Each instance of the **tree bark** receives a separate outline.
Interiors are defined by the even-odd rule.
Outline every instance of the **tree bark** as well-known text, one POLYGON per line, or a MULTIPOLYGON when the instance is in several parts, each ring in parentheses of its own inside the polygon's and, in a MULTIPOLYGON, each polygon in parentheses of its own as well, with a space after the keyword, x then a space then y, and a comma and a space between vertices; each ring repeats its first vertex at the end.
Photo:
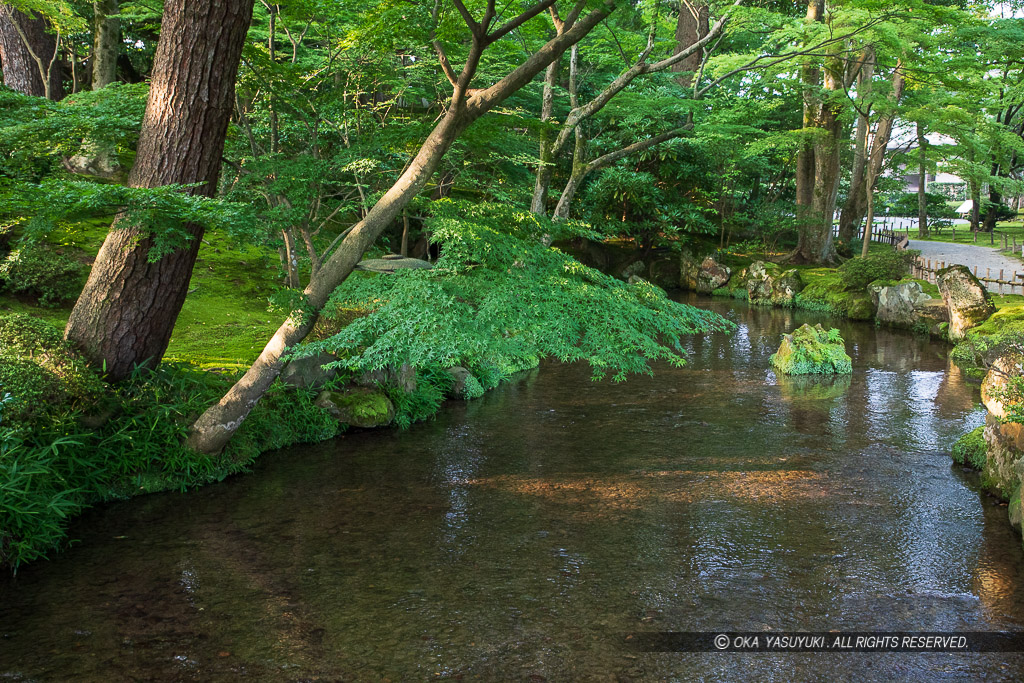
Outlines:
MULTIPOLYGON (((676 45, 675 51, 676 55, 696 43, 709 34, 710 26, 708 5, 700 0, 693 2, 689 0, 681 0, 675 35, 676 45)), ((696 50, 671 67, 671 71, 679 73, 676 79, 679 84, 687 88, 691 86, 703 61, 704 50, 696 50)))
MULTIPOLYGON (((499 82, 466 98, 466 91, 477 70, 480 57, 487 45, 508 32, 506 26, 519 24, 538 13, 531 10, 512 20, 491 34, 485 33, 489 20, 479 23, 466 16, 474 37, 466 63, 458 79, 447 111, 398 180, 356 225, 323 265, 304 291, 305 312, 297 311, 282 324, 253 365, 220 401, 205 412, 192 427, 188 445, 195 450, 209 454, 219 453, 283 368, 282 357, 291 347, 301 342, 313 327, 320 311, 335 288, 345 280, 366 251, 427 183, 451 145, 470 124, 525 85, 572 45, 578 42, 614 10, 615 2, 608 2, 577 21, 565 20, 572 27, 550 41, 499 82)), ((583 3, 577 3, 574 14, 583 9, 583 3)))
POLYGON ((870 90, 875 58, 873 47, 869 46, 864 49, 863 62, 858 78, 858 94, 862 102, 862 110, 857 117, 854 152, 854 162, 851 175, 849 194, 840 214, 838 239, 849 245, 854 238, 867 209, 867 194, 864 183, 867 158, 867 135, 869 126, 870 104, 865 97, 870 90))
POLYGON ((99 0, 93 3, 94 13, 94 38, 92 62, 92 90, 98 90, 103 88, 117 80, 117 65, 120 42, 120 19, 116 16, 119 11, 119 0, 99 0))
MULTIPOLYGON (((798 220, 802 222, 807 221, 813 199, 815 179, 814 142, 806 137, 801 142, 796 161, 796 199, 798 220)), ((803 131, 814 129, 820 106, 819 97, 816 92, 821 80, 821 70, 812 58, 808 58, 801 67, 801 80, 803 88, 803 131)), ((805 22, 809 23, 822 22, 824 18, 824 0, 809 0, 805 22)))
POLYGON ((925 239, 928 235, 927 208, 927 186, 926 147, 927 142, 922 127, 919 122, 916 127, 916 131, 918 147, 918 161, 919 173, 918 196, 918 236, 925 239))
MULTIPOLYGON (((996 227, 998 211, 1002 200, 1002 194, 990 180, 989 187, 989 198, 990 204, 986 211, 983 226, 984 232, 994 232, 996 227)), ((994 178, 998 177, 1000 173, 1000 165, 993 162, 990 175, 994 178)))
POLYGON ((47 31, 47 21, 41 16, 33 18, 7 5, 0 5, 0 63, 2 67, 4 84, 12 89, 25 94, 59 100, 64 94, 59 64, 56 60, 57 45, 55 36, 47 31), (48 74, 49 82, 44 81, 43 74, 48 74))
MULTIPOLYGON (((169 0, 165 3, 160 40, 155 55, 152 83, 141 130, 136 161, 129 176, 129 185, 139 187, 202 183, 189 191, 206 196, 214 196, 228 121, 233 109, 233 92, 241 51, 252 14, 253 0, 169 0)), ((104 242, 66 328, 66 338, 80 348, 89 362, 102 367, 113 382, 126 378, 137 365, 155 366, 162 359, 186 294, 204 228, 190 223, 183 226, 191 242, 154 262, 148 258, 154 240, 146 228, 119 217, 104 242)))
MULTIPOLYGON (((904 86, 903 63, 899 60, 894 70, 892 80, 892 90, 889 97, 891 107, 880 116, 869 152, 866 187, 869 198, 869 203, 873 208, 873 201, 872 197, 883 168, 887 149, 896 115, 896 106, 901 99, 904 86)), ((862 247, 862 256, 868 256, 870 237, 870 223, 862 247)))

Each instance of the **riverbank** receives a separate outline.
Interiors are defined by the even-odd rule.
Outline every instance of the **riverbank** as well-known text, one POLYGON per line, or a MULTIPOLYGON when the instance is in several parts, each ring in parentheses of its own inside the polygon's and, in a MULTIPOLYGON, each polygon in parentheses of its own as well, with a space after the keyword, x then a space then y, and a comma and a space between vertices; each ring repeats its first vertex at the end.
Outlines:
POLYGON ((443 251, 437 262, 394 271, 395 259, 366 260, 330 298, 313 331, 222 453, 208 457, 187 450, 183 439, 199 414, 220 398, 259 351, 267 324, 295 306, 295 292, 273 287, 273 253, 263 249, 263 260, 245 259, 225 240, 205 239, 188 294, 198 301, 179 318, 166 361, 153 373, 141 371, 127 381, 111 386, 61 339, 60 327, 80 286, 90 253, 76 246, 49 244, 26 260, 19 246, 2 260, 20 267, 0 273, 5 288, 0 335, 0 410, 0 487, 6 492, 0 514, 0 565, 19 566, 62 544, 68 519, 97 502, 162 490, 196 486, 247 469, 259 453, 293 444, 327 440, 350 428, 403 427, 435 415, 446 399, 475 399, 547 357, 588 363, 596 379, 646 373, 654 360, 683 364, 674 339, 733 327, 722 316, 670 300, 659 288, 643 283, 633 286, 581 265, 563 253, 543 246, 541 229, 530 214, 499 205, 466 205, 448 201, 434 204, 433 236, 443 251), (21 268, 26 263, 42 264, 62 277, 35 277, 45 270, 21 268), (267 314, 267 299, 282 305, 267 314), (184 355, 191 363, 173 362, 184 355), (251 278, 244 273, 255 262, 251 278), (264 333, 259 343, 249 337, 264 333))

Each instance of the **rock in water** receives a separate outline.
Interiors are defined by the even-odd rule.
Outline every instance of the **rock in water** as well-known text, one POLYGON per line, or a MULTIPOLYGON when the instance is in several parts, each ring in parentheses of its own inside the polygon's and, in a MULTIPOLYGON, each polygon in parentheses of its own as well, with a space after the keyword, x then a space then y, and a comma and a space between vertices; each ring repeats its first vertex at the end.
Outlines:
POLYGON ((967 330, 978 325, 988 319, 996 310, 987 290, 965 265, 954 265, 941 270, 937 274, 936 283, 949 312, 949 337, 951 341, 957 341, 963 338, 967 330))
POLYGON ((326 410, 341 423, 355 427, 368 428, 384 426, 390 424, 396 415, 394 405, 383 391, 366 388, 356 387, 340 391, 324 391, 316 398, 315 405, 326 410))
POLYGON ((778 352, 771 357, 771 363, 778 373, 789 375, 827 374, 848 374, 852 372, 852 360, 846 353, 843 340, 838 330, 834 329, 825 330, 820 324, 813 327, 805 324, 784 337, 778 352))
POLYGON ((697 282, 696 291, 700 293, 709 294, 716 289, 725 285, 729 281, 731 274, 730 268, 720 263, 712 256, 708 256, 701 262, 697 278, 697 282))

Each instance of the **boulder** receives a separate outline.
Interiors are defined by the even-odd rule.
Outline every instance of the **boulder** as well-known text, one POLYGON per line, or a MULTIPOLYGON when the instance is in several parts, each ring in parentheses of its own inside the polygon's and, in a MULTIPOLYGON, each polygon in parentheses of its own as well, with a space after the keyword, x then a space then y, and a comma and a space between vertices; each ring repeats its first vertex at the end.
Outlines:
POLYGON ((982 474, 982 482, 985 487, 1005 500, 1009 500, 1021 485, 1021 469, 1024 465, 1021 458, 1024 453, 1024 424, 1000 421, 990 414, 986 418, 984 437, 987 448, 985 464, 982 474))
POLYGON ((748 299, 752 305, 770 305, 784 307, 792 307, 797 293, 803 290, 803 284, 798 271, 793 269, 783 271, 777 264, 761 261, 756 261, 747 269, 745 274, 747 285, 748 299))
POLYGON ((321 391, 314 404, 328 411, 339 422, 353 427, 368 428, 386 426, 395 419, 395 406, 383 391, 362 387, 350 387, 340 391, 321 391))
POLYGON ((718 262, 714 257, 709 255, 700 264, 696 279, 696 291, 700 293, 709 294, 713 291, 725 285, 729 280, 731 276, 731 270, 726 266, 718 262))
POLYGON ((873 284, 868 287, 868 291, 876 308, 876 319, 881 322, 904 327, 913 327, 917 320, 916 310, 918 306, 932 300, 931 296, 923 292, 921 284, 915 281, 907 281, 888 286, 873 284))
POLYGON ((454 383, 448 393, 454 397, 461 398, 465 397, 466 383, 467 379, 472 376, 472 372, 463 367, 457 366, 445 369, 445 372, 451 376, 454 381, 454 383))
POLYGON ((403 269, 429 269, 433 267, 428 261, 412 258, 403 257, 399 255, 390 254, 378 259, 368 259, 361 261, 356 265, 355 270, 368 271, 387 274, 393 274, 395 271, 403 269))
POLYGON ((945 329, 948 327, 949 319, 949 312, 944 302, 939 299, 928 299, 930 300, 918 304, 915 308, 915 312, 917 319, 917 325, 921 325, 927 327, 930 335, 936 337, 942 337, 945 329))
POLYGON ((991 362, 981 385, 981 395, 982 401, 989 413, 999 419, 1005 419, 1007 415, 1006 405, 1011 399, 1004 395, 1011 379, 1021 377, 1024 372, 1024 356, 1018 351, 1010 349, 1004 351, 991 362))
POLYGON ((624 268, 622 270, 620 274, 623 279, 630 281, 644 273, 647 269, 646 263, 638 260, 631 263, 624 268))
POLYGON ((819 324, 813 327, 805 323, 790 334, 784 335, 778 352, 771 357, 770 362, 778 373, 789 375, 828 374, 848 374, 852 372, 852 361, 845 351, 845 346, 838 330, 832 329, 826 330, 819 324))
POLYGON ((684 250, 680 253, 679 266, 679 285, 681 289, 693 291, 697 289, 698 279, 700 272, 700 263, 688 250, 684 250))
POLYGON ((281 381, 294 387, 315 389, 320 388, 337 377, 337 370, 332 368, 326 369, 321 366, 338 361, 334 355, 327 353, 320 353, 315 355, 297 358, 290 361, 286 364, 280 375, 281 381))
POLYGON ((965 265, 954 265, 938 271, 936 283, 949 312, 949 337, 951 341, 957 341, 963 338, 967 330, 978 325, 986 320, 996 311, 987 290, 970 271, 965 265))
POLYGON ((417 387, 416 371, 414 367, 405 362, 397 370, 392 366, 362 373, 355 381, 357 385, 365 387, 376 387, 381 385, 399 388, 405 393, 409 394, 415 391, 417 387))

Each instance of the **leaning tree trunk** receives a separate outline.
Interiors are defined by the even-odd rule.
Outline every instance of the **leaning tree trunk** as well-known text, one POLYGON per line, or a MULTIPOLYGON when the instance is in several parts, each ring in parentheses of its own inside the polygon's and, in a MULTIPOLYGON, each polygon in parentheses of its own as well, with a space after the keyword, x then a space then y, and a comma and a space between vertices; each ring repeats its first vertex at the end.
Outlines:
POLYGON ((546 44, 503 79, 466 99, 464 94, 477 69, 480 57, 490 36, 480 35, 485 29, 474 24, 474 41, 446 113, 428 137, 406 169, 394 184, 356 225, 310 281, 303 293, 304 311, 289 317, 270 340, 259 357, 244 375, 217 404, 208 409, 192 426, 188 444, 194 450, 209 454, 219 454, 279 374, 284 364, 282 357, 308 334, 331 293, 346 279, 366 251, 426 184, 455 140, 474 121, 525 85, 567 49, 585 36, 616 8, 614 2, 608 2, 600 9, 593 10, 569 29, 546 44))
POLYGON ((100 0, 93 3, 94 11, 94 39, 92 63, 92 90, 98 90, 117 80, 117 64, 120 41, 120 19, 116 16, 119 11, 118 0, 100 0))
POLYGON ((32 18, 8 5, 0 5, 0 63, 2 67, 4 84, 14 90, 26 94, 58 100, 64 96, 59 65, 54 58, 57 49, 55 36, 47 32, 47 21, 41 17, 32 18), (44 82, 42 72, 49 71, 49 84, 44 82))
MULTIPOLYGON (((866 188, 869 198, 869 203, 873 207, 873 195, 884 166, 886 152, 889 144, 896 115, 896 107, 901 99, 904 87, 903 65, 902 60, 898 60, 893 74, 892 89, 889 98, 891 108, 880 116, 869 152, 866 188)), ((870 231, 874 224, 868 223, 865 230, 865 238, 862 244, 862 256, 866 257, 869 252, 870 231)))
MULTIPOLYGON (((134 164, 128 180, 131 186, 140 187, 201 183, 190 192, 212 197, 215 192, 227 126, 233 107, 234 82, 252 11, 253 0, 168 0, 165 4, 160 38, 154 60, 153 77, 134 164)), ((148 258, 154 242, 146 226, 133 224, 123 217, 115 222, 97 257, 87 283, 72 312, 66 331, 66 338, 80 348, 90 362, 103 368, 112 382, 126 378, 137 365, 155 365, 162 359, 186 294, 204 228, 191 223, 182 227, 191 238, 188 244, 153 262, 148 258)))

